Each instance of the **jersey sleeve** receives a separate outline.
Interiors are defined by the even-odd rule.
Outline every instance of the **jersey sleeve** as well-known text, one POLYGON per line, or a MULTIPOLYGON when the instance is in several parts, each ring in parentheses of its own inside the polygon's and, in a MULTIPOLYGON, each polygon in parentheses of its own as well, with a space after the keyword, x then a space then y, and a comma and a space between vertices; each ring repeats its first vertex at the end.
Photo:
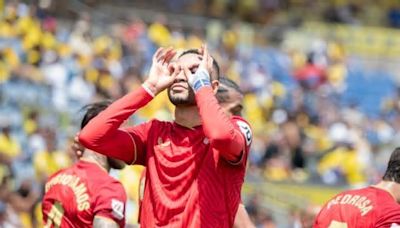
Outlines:
MULTIPOLYGON (((233 164, 238 163, 241 161, 246 148, 246 144, 250 145, 251 139, 247 142, 242 130, 246 128, 250 129, 249 125, 244 121, 242 121, 238 124, 233 122, 218 103, 211 87, 209 86, 205 86, 196 93, 196 100, 203 127, 204 133, 209 139, 212 146, 219 151, 221 157, 225 158, 228 161, 233 164)), ((249 132, 251 137, 251 129, 249 132)))
POLYGON ((104 155, 125 161, 128 165, 134 163, 138 157, 143 159, 144 155, 144 143, 146 140, 147 130, 151 127, 151 122, 125 129, 120 128, 124 121, 128 119, 135 111, 144 106, 154 98, 142 87, 128 94, 111 104, 110 106, 95 117, 82 129, 79 135, 79 140, 82 145, 88 148, 104 155))
POLYGON ((250 146, 252 141, 252 131, 250 126, 248 122, 241 117, 237 116, 234 116, 231 120, 232 123, 237 131, 240 131, 245 143, 244 144, 239 158, 238 161, 233 162, 229 162, 234 165, 240 164, 247 161, 248 154, 250 150, 250 146))
POLYGON ((125 208, 127 197, 122 185, 118 182, 111 183, 106 184, 108 185, 103 185, 96 193, 96 198, 95 205, 93 210, 94 212, 94 216, 98 216, 107 218, 112 220, 116 222, 121 227, 125 227, 125 208))

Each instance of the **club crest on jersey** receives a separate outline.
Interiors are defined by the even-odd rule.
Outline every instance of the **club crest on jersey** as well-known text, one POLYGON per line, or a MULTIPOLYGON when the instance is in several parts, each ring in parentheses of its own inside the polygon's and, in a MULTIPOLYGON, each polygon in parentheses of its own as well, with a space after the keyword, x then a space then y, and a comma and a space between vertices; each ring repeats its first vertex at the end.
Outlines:
POLYGON ((245 137, 246 141, 246 145, 249 146, 252 141, 252 132, 250 127, 246 122, 239 120, 238 119, 237 123, 242 133, 245 137))
POLYGON ((118 200, 114 199, 111 200, 112 213, 114 217, 120 220, 124 218, 124 203, 118 200))
POLYGON ((172 142, 169 141, 163 142, 163 139, 160 137, 158 137, 157 144, 160 146, 164 146, 162 147, 167 146, 172 142))

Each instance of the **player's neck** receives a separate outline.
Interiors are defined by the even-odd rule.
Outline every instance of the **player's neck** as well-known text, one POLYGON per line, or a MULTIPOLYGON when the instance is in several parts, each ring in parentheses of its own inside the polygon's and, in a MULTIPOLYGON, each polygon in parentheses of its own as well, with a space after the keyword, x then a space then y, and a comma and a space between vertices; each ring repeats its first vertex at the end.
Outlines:
POLYGON ((105 156, 89 150, 86 150, 84 154, 84 155, 79 159, 84 161, 93 163, 97 165, 106 172, 108 173, 110 171, 110 167, 105 156))
POLYGON ((201 125, 201 120, 199 115, 197 106, 189 106, 187 107, 176 107, 175 112, 175 122, 180 125, 186 127, 191 128, 201 125))
POLYGON ((400 203, 400 184, 396 183, 397 182, 387 181, 382 181, 375 185, 374 186, 374 187, 379 188, 386 191, 390 193, 397 202, 400 203))

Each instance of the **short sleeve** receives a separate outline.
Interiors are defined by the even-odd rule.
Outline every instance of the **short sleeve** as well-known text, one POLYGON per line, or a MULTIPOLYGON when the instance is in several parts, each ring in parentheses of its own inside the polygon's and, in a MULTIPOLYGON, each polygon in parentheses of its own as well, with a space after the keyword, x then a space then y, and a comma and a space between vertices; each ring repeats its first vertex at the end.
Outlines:
POLYGON ((116 181, 114 182, 108 183, 99 188, 96 194, 96 198, 94 210, 94 215, 108 218, 118 223, 120 227, 124 227, 125 223, 125 206, 127 199, 127 197, 122 185, 116 181))
POLYGON ((242 118, 238 116, 233 116, 231 120, 235 128, 236 129, 240 131, 242 136, 243 136, 245 144, 244 143, 244 147, 242 151, 241 157, 238 162, 233 163, 229 162, 233 165, 236 165, 244 163, 247 161, 247 157, 249 152, 252 141, 252 137, 253 137, 251 128, 248 122, 242 118))

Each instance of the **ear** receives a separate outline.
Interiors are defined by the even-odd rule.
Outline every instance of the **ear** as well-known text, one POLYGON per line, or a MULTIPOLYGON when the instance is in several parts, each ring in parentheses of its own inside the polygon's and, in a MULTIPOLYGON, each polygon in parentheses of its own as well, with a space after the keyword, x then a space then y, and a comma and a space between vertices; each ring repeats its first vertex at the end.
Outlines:
POLYGON ((219 85, 219 81, 217 80, 213 80, 211 83, 211 85, 213 89, 214 94, 216 94, 218 90, 219 85))

